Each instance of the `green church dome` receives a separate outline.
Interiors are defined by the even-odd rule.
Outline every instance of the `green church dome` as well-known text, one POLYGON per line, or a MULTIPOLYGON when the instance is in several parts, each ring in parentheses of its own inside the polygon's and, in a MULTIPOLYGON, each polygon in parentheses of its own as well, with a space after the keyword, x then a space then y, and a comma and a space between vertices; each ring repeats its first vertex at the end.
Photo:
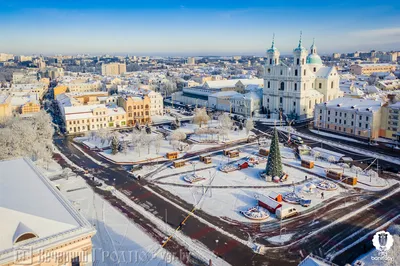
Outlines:
POLYGON ((306 63, 309 64, 322 64, 322 61, 319 55, 317 54, 310 54, 307 58, 306 63))

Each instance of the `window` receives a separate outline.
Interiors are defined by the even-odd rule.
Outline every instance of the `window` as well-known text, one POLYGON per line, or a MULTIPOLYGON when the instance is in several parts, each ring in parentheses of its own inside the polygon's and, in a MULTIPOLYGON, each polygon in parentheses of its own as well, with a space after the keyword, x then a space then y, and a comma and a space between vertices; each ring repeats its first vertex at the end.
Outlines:
POLYGON ((323 88, 322 87, 322 83, 319 83, 319 89, 323 88))
POLYGON ((311 109, 311 99, 309 102, 309 109, 311 109))
POLYGON ((282 96, 281 98, 280 96, 280 102, 282 105, 283 100, 282 96))
POLYGON ((270 87, 270 81, 268 81, 267 86, 269 89, 270 87))
POLYGON ((280 75, 283 75, 283 71, 281 69, 280 71, 280 75))
POLYGON ((316 67, 314 67, 313 70, 313 72, 316 72, 316 67))
POLYGON ((303 57, 302 61, 302 65, 304 65, 305 61, 303 57))
POLYGON ((306 75, 306 69, 304 69, 304 75, 306 75))
POLYGON ((298 70, 296 68, 295 72, 295 76, 298 76, 298 70))
POLYGON ((359 119, 360 120, 362 120, 362 116, 360 114, 359 119))
POLYGON ((328 122, 330 122, 330 117, 328 117, 328 122))
POLYGON ((362 126, 362 124, 360 122, 359 125, 360 129, 362 126))
POLYGON ((328 112, 328 115, 330 115, 330 109, 328 112))
POLYGON ((335 116, 337 116, 337 114, 339 113, 335 112, 335 116))
POLYGON ((272 59, 270 59, 270 63, 268 64, 272 64, 272 59))
POLYGON ((334 84, 333 80, 331 83, 331 88, 333 88, 334 84))
POLYGON ((285 85, 284 82, 281 82, 280 85, 280 90, 284 90, 285 85))
POLYGON ((355 125, 354 124, 353 120, 352 122, 351 120, 351 126, 355 125))
POLYGON ((320 109, 320 114, 322 114, 322 109, 320 109))
POLYGON ((299 59, 295 60, 297 61, 297 65, 299 65, 300 60, 299 59))
POLYGON ((293 102, 293 106, 296 106, 296 102, 293 102))
POLYGON ((295 83, 294 86, 294 90, 297 91, 297 83, 295 83))
POLYGON ((370 120, 369 119, 368 115, 367 117, 366 115, 366 121, 370 120))
POLYGON ((304 90, 306 90, 306 83, 304 83, 304 90))
POLYGON ((79 256, 77 257, 72 258, 71 262, 71 266, 80 266, 80 263, 79 256))
POLYGON ((271 69, 269 67, 268 69, 268 73, 270 73, 271 69))

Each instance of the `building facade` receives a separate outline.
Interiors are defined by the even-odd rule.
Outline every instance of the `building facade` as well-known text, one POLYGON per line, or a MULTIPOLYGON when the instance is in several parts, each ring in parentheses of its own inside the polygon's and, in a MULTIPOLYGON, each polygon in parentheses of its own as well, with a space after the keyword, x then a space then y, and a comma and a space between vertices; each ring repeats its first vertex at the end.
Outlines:
POLYGON ((285 115, 297 120, 308 119, 312 118, 314 114, 314 105, 340 97, 344 94, 340 91, 339 84, 340 78, 335 67, 330 67, 324 66, 321 59, 317 53, 317 48, 314 42, 311 48, 311 55, 307 51, 302 45, 301 36, 298 47, 293 50, 294 61, 292 65, 285 64, 280 61, 280 54, 273 41, 271 47, 267 52, 267 60, 265 65, 264 80, 263 105, 265 111, 273 116, 278 116, 285 115))
POLYGON ((96 231, 88 221, 73 206, 70 201, 66 200, 57 189, 37 168, 29 159, 19 158, 0 162, 1 181, 4 188, 0 196, 0 226, 2 231, 0 241, 0 266, 29 265, 80 265, 89 266, 93 265, 92 250, 92 238, 96 231))
POLYGON ((355 64, 350 66, 350 72, 355 75, 369 75, 376 72, 392 72, 396 69, 396 65, 392 64, 355 64))
POLYGON ((150 98, 147 96, 132 96, 124 95, 118 99, 118 105, 122 107, 126 112, 126 118, 127 126, 133 126, 137 124, 146 124, 151 123, 150 106, 150 98))
POLYGON ((109 75, 111 76, 116 75, 120 75, 126 72, 126 64, 124 63, 110 63, 108 64, 102 64, 101 67, 101 74, 104 75, 108 76, 109 75))
POLYGON ((0 121, 1 121, 12 115, 11 97, 12 96, 6 95, 1 95, 0 93, 0 121))
POLYGON ((340 98, 316 105, 315 109, 314 128, 345 135, 368 139, 374 139, 380 136, 381 120, 381 108, 383 104, 381 101, 367 99, 345 98, 340 98))

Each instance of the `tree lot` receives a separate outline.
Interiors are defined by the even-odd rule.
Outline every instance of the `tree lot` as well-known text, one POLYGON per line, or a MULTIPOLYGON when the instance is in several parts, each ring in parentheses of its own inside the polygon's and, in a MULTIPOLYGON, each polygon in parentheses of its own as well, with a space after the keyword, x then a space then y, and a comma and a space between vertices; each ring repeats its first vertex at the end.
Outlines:
POLYGON ((0 156, 0 160, 9 159, 15 157, 28 157, 35 161, 41 161, 47 163, 52 159, 53 145, 52 138, 54 133, 54 129, 52 125, 51 117, 44 111, 41 111, 29 118, 13 117, 8 119, 0 123, 0 145, 1 149, 0 156))

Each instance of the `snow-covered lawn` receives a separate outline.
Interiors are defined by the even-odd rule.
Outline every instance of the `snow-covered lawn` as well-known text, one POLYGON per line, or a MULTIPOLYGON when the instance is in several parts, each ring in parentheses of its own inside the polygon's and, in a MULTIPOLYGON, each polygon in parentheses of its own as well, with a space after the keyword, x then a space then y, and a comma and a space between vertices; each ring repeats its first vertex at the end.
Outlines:
MULTIPOLYGON (((379 177, 372 177, 365 173, 364 171, 360 172, 355 172, 350 168, 344 168, 340 165, 322 160, 315 160, 312 156, 302 155, 302 158, 306 160, 314 161, 316 167, 309 170, 317 173, 325 175, 325 169, 331 169, 339 172, 343 172, 349 176, 357 177, 357 180, 370 186, 382 187, 382 188, 387 186, 391 183, 384 179, 379 177)), ((285 162, 293 165, 300 166, 300 161, 285 160, 285 162)))
MULTIPOLYGON (((219 167, 234 160, 222 155, 212 156, 212 164, 207 165, 195 160, 196 174, 207 179, 202 182, 189 187, 181 187, 164 184, 158 184, 163 188, 178 196, 184 200, 192 204, 196 204, 205 192, 205 199, 200 208, 212 215, 222 217, 228 217, 235 220, 246 222, 251 222, 239 212, 246 210, 250 207, 257 205, 257 195, 263 195, 267 196, 270 192, 275 192, 283 194, 293 192, 293 188, 300 195, 312 200, 311 207, 323 201, 321 198, 321 191, 316 189, 310 193, 304 191, 304 185, 298 185, 285 187, 251 188, 253 186, 279 186, 279 184, 285 184, 290 185, 305 180, 306 174, 308 178, 308 183, 312 182, 315 183, 322 180, 318 177, 304 172, 298 169, 283 165, 283 170, 290 175, 288 180, 282 183, 267 182, 259 177, 259 173, 264 170, 266 166, 266 162, 260 164, 252 167, 228 173, 225 173, 219 170, 219 167), (205 188, 210 185, 215 186, 223 186, 227 188, 213 188, 206 192, 205 188), (245 188, 235 188, 232 186, 245 186, 245 188), (213 165, 216 168, 202 169, 213 165)), ((161 182, 189 185, 183 178, 184 174, 179 174, 188 171, 193 171, 194 167, 192 163, 188 164, 182 167, 175 169, 168 168, 156 174, 153 178, 157 178, 168 175, 172 175, 158 180, 161 182)), ((237 159, 241 161, 248 156, 258 151, 257 145, 241 148, 240 158, 234 158, 235 162, 237 159)), ((325 191, 324 196, 325 200, 330 198, 344 191, 341 187, 334 191, 325 191)), ((283 206, 294 206, 300 211, 308 208, 298 205, 293 205, 284 202, 283 206)), ((271 219, 275 219, 275 215, 271 215, 271 219)))
POLYGON ((157 257, 153 258, 153 254, 161 245, 145 233, 135 224, 119 211, 113 207, 106 201, 96 194, 92 190, 80 176, 72 176, 67 179, 60 179, 52 182, 59 187, 61 192, 66 198, 72 202, 76 209, 92 223, 96 227, 97 232, 92 239, 93 243, 93 259, 96 265, 144 265, 181 265, 180 261, 165 250, 159 253, 157 257))

